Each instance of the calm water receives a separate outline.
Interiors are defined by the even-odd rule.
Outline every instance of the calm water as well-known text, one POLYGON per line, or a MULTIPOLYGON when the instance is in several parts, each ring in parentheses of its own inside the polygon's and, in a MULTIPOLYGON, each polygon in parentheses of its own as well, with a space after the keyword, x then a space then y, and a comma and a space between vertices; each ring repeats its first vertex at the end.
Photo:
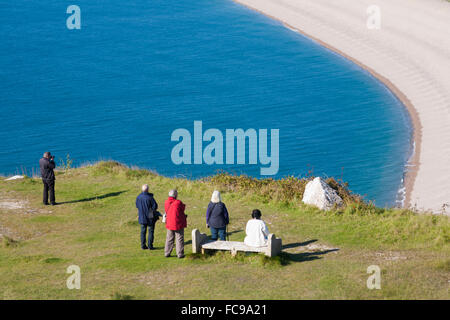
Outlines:
POLYGON ((266 128, 280 128, 280 167, 277 177, 289 175, 302 176, 312 169, 315 175, 343 177, 354 191, 376 200, 378 205, 393 204, 400 184, 410 145, 410 121, 400 102, 379 82, 357 66, 276 22, 228 0, 76 1, 81 10, 82 30, 67 30, 66 25, 66 2, 9 1, 1 0, 0 59, 0 174, 11 174, 35 168, 43 151, 49 150, 61 158, 69 152, 76 165, 100 159, 111 159, 151 169, 168 176, 182 175, 193 177, 209 175, 222 168, 232 172, 259 176, 260 165, 211 166, 205 165, 174 165, 171 160, 171 150, 176 143, 170 141, 171 133, 178 128, 185 128, 193 132, 193 120, 203 120, 203 129, 266 128))

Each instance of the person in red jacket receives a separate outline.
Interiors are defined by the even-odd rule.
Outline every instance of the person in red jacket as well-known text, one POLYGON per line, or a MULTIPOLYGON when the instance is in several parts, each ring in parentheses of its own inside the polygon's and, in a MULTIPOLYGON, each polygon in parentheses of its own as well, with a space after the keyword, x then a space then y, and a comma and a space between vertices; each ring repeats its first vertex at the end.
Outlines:
POLYGON ((174 243, 174 239, 176 244, 176 251, 178 258, 184 258, 184 230, 187 226, 187 215, 184 213, 185 209, 185 205, 179 200, 177 200, 177 190, 171 190, 169 193, 169 197, 165 203, 166 221, 166 225, 167 233, 165 247, 165 256, 169 258, 173 249, 174 243))

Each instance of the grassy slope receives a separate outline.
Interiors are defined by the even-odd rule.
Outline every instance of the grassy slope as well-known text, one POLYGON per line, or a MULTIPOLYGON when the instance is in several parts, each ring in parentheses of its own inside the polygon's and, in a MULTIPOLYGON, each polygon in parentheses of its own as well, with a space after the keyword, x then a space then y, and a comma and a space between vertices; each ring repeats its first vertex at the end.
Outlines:
POLYGON ((57 201, 67 203, 51 208, 40 205, 42 183, 36 179, 0 181, 0 199, 28 200, 27 210, 14 210, 0 209, 0 231, 18 241, 13 242, 5 237, 0 248, 0 299, 108 299, 112 298, 163 299, 300 299, 307 298, 317 299, 415 298, 448 299, 450 272, 449 237, 450 231, 448 217, 423 215, 419 216, 404 210, 356 210, 350 209, 325 213, 298 203, 297 198, 290 201, 270 201, 270 195, 259 195, 243 190, 231 192, 219 181, 204 182, 165 178, 147 172, 104 163, 93 166, 70 170, 57 176, 57 201), (223 196, 231 215, 230 240, 243 241, 245 225, 253 208, 260 208, 271 232, 282 237, 285 248, 281 258, 270 260, 255 255, 232 257, 226 253, 204 258, 189 257, 183 260, 163 257, 165 229, 161 221, 156 225, 155 251, 141 251, 139 244, 139 232, 134 201, 142 183, 148 183, 161 207, 170 188, 178 187, 180 199, 187 204, 188 226, 186 233, 186 253, 190 253, 191 229, 197 228, 206 233, 205 209, 214 188, 224 191, 223 196), (82 274, 81 290, 67 290, 66 285, 66 268, 72 264, 80 265, 82 274), (367 267, 374 264, 382 269, 382 290, 367 290, 367 267), (307 240, 318 240, 311 243, 341 249, 333 252, 301 252, 307 240))

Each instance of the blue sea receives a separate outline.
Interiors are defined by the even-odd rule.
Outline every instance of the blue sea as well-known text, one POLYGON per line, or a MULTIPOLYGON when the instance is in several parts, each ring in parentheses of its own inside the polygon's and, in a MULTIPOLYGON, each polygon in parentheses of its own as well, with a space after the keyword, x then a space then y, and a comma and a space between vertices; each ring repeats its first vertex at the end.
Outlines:
POLYGON ((69 154, 76 166, 102 159, 113 159, 128 164, 150 169, 167 176, 201 177, 213 174, 220 169, 260 177, 260 164, 222 165, 174 164, 170 155, 176 143, 170 140, 173 130, 184 128, 193 133, 193 121, 202 121, 203 129, 215 128, 224 132, 228 129, 279 129, 279 169, 275 179, 289 175, 301 177, 310 174, 341 178, 349 183, 350 189, 383 206, 394 206, 411 148, 411 125, 409 117, 401 102, 381 83, 357 65, 263 15, 228 0, 204 0, 100 1, 0 1, 0 58, 0 173, 4 175, 35 171, 42 153, 48 150, 55 154, 58 162, 69 154), (81 10, 81 29, 67 29, 67 6, 77 4, 81 10))

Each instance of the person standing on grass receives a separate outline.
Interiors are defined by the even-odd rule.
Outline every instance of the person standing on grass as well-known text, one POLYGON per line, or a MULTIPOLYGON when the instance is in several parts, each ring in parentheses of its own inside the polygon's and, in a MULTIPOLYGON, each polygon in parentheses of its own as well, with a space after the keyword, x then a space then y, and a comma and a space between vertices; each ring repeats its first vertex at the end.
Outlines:
POLYGON ((229 223, 229 215, 227 209, 225 205, 221 200, 221 196, 219 191, 215 190, 212 195, 211 200, 207 208, 206 215, 206 222, 207 226, 211 231, 211 239, 216 241, 219 237, 221 241, 226 241, 226 227, 229 223))
POLYGON ((51 205, 56 205, 55 196, 55 178, 54 169, 55 167, 54 156, 52 156, 50 152, 45 152, 39 162, 41 174, 42 179, 44 187, 43 192, 43 205, 49 205, 49 194, 50 196, 50 201, 51 205))
POLYGON ((142 187, 142 193, 137 196, 136 201, 136 208, 138 208, 138 220, 141 227, 141 248, 144 250, 148 249, 150 250, 154 250, 153 244, 154 238, 154 230, 156 222, 158 219, 158 205, 153 196, 153 194, 148 192, 149 187, 146 183, 142 187), (146 240, 147 228, 148 230, 148 247, 146 244, 146 240))
POLYGON ((247 222, 246 229, 246 236, 244 240, 244 243, 249 246, 258 247, 267 246, 267 240, 269 235, 269 231, 265 223, 261 218, 261 211, 255 208, 252 213, 252 219, 247 222))
POLYGON ((166 225, 167 233, 165 247, 165 257, 169 257, 173 249, 174 243, 174 239, 176 243, 176 251, 178 258, 184 258, 184 230, 187 226, 187 216, 185 213, 185 205, 179 200, 177 198, 178 195, 177 190, 174 189, 169 191, 169 196, 165 203, 166 221, 166 225))

